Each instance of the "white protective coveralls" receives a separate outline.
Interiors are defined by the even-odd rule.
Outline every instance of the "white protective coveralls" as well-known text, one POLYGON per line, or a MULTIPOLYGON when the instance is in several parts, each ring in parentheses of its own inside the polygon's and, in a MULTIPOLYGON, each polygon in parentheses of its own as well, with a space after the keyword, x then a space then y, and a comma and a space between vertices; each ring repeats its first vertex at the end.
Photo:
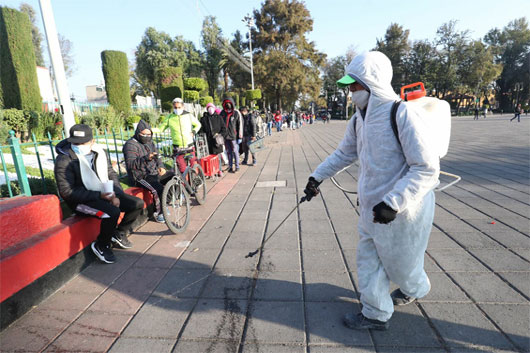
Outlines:
POLYGON ((401 147, 391 127, 391 109, 393 102, 399 99, 391 87, 392 71, 390 60, 381 52, 368 52, 354 58, 345 72, 371 91, 364 119, 359 109, 349 121, 345 135, 338 148, 319 165, 312 175, 318 182, 331 177, 358 159, 360 163, 358 185, 358 194, 361 213, 358 226, 360 238, 357 250, 357 268, 363 315, 368 318, 383 321, 389 320, 394 310, 389 292, 390 280, 399 285, 402 292, 410 297, 421 298, 430 291, 430 282, 424 270, 424 256, 433 221, 435 204, 434 189, 439 183, 439 158, 431 147, 430 132, 420 117, 405 103, 401 104, 397 113, 397 121, 401 147), (382 201, 398 212, 395 220, 388 224, 374 223, 372 208, 382 201))

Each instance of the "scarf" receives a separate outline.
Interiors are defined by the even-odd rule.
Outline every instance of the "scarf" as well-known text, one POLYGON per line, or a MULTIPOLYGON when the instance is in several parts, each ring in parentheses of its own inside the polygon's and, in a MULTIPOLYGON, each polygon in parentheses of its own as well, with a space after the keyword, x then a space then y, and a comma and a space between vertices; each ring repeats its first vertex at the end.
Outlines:
POLYGON ((102 192, 104 191, 103 187, 103 183, 109 181, 108 172, 107 157, 105 152, 99 145, 93 144, 92 151, 97 153, 97 156, 94 156, 95 168, 98 174, 96 174, 85 156, 80 154, 76 154, 79 160, 80 164, 80 168, 81 176, 83 184, 87 190, 102 192))

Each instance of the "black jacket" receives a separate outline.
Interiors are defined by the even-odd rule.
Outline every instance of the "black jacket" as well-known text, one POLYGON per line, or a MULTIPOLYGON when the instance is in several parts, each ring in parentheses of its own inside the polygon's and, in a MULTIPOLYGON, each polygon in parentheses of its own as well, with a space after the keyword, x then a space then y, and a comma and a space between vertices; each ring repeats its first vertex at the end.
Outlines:
MULTIPOLYGON (((96 191, 87 190, 82 181, 78 156, 72 151, 70 142, 65 139, 60 142, 56 147, 57 157, 55 163, 54 172, 58 190, 61 196, 72 209, 75 209, 78 204, 89 201, 95 201, 100 199, 100 192, 96 191)), ((118 195, 123 193, 116 173, 112 167, 111 161, 108 158, 108 178, 114 182, 114 192, 118 195)), ((98 154, 95 152, 94 158, 98 158, 98 154)))
POLYGON ((210 154, 218 154, 223 152, 222 146, 217 146, 214 136, 215 134, 219 134, 224 137, 227 135, 227 130, 225 125, 219 115, 214 113, 213 115, 208 114, 206 111, 200 121, 201 125, 200 132, 206 134, 210 154))
POLYGON ((163 167, 162 158, 155 158, 151 160, 148 159, 150 153, 158 151, 153 142, 142 144, 138 135, 145 129, 152 130, 149 124, 143 120, 140 120, 136 129, 133 137, 127 141, 123 147, 123 154, 125 159, 126 167, 130 184, 133 185, 138 181, 145 178, 149 175, 158 175, 158 169, 163 167))
POLYGON ((256 124, 256 120, 253 113, 249 113, 245 115, 243 115, 244 128, 243 129, 243 136, 246 137, 256 137, 256 130, 257 132, 256 124))
POLYGON ((243 121, 239 111, 235 109, 234 101, 230 98, 223 100, 223 110, 220 115, 222 119, 223 123, 227 129, 225 137, 225 140, 234 140, 241 139, 243 135, 243 121), (227 114, 225 106, 229 101, 232 105, 233 109, 231 113, 227 114))

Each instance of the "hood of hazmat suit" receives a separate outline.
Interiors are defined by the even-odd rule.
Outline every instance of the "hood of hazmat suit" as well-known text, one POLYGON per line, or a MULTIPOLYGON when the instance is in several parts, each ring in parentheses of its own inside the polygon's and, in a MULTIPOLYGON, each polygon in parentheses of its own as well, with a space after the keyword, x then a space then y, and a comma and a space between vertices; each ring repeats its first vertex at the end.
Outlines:
POLYGON ((389 293, 389 279, 398 284, 405 294, 417 298, 426 295, 430 289, 430 284, 423 268, 424 255, 434 216, 434 188, 438 185, 439 167, 439 158, 429 139, 430 131, 419 116, 403 102, 396 115, 401 147, 394 134, 391 124, 391 109, 394 102, 399 99, 391 87, 392 71, 390 60, 382 53, 373 51, 354 57, 345 72, 371 93, 363 118, 359 108, 349 122, 344 136, 337 149, 320 164, 311 176, 320 181, 334 175, 359 159, 358 193, 360 208, 359 230, 360 240, 357 249, 357 265, 363 313, 366 317, 386 322, 392 316, 393 306, 389 293), (386 225, 373 222, 372 208, 382 201, 398 212, 395 220, 386 225))

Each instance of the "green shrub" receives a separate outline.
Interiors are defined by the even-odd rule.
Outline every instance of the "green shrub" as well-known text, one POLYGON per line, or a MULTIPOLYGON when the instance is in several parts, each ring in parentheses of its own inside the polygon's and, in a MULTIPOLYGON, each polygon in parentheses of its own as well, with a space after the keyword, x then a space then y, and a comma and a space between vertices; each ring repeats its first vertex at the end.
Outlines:
POLYGON ((79 121, 80 124, 84 124, 89 126, 93 128, 98 128, 96 121, 96 117, 94 113, 90 112, 91 113, 87 113, 84 115, 80 116, 79 121))
POLYGON ((29 114, 29 128, 31 132, 35 134, 37 140, 44 140, 48 138, 48 131, 53 139, 60 138, 63 127, 62 116, 59 112, 47 112, 39 113, 32 111, 24 111, 24 114, 29 114))
POLYGON ((141 119, 149 123, 150 126, 153 127, 157 125, 158 123, 158 118, 159 118, 158 114, 154 112, 146 111, 147 112, 142 112, 140 115, 141 119))
MULTIPOLYGON (((44 188, 43 183, 41 178, 28 177, 28 181, 32 195, 57 194, 57 188, 55 180, 53 177, 45 177, 44 179, 46 186, 46 192, 44 192, 44 188)), ((18 180, 10 181, 11 190, 14 195, 21 195, 21 189, 18 180)), ((2 184, 0 188, 1 197, 9 197, 9 192, 6 184, 2 184)))
POLYGON ((95 111, 88 113, 81 117, 81 123, 85 124, 97 129, 109 129, 107 130, 113 129, 118 130, 126 124, 126 119, 124 113, 116 111, 112 106, 103 109, 99 109, 95 111))
POLYGON ((240 106, 239 105, 239 95, 235 92, 227 92, 226 95, 227 98, 232 98, 234 101, 236 107, 240 106))
POLYGON ((9 131, 11 130, 7 125, 7 124, 0 119, 0 145, 5 145, 9 142, 7 140, 9 136, 9 131))
POLYGON ((240 100, 241 106, 241 107, 246 106, 246 98, 245 96, 241 96, 240 100))
POLYGON ((0 83, 2 95, 2 105, 7 108, 14 108, 41 111, 42 104, 35 65, 35 56, 34 47, 32 42, 31 25, 28 15, 17 10, 5 7, 0 7, 0 67, 2 71, 0 78, 0 83))
POLYGON ((126 126, 131 127, 133 127, 133 124, 138 123, 142 118, 138 115, 132 115, 128 117, 127 116, 126 122, 126 126))
POLYGON ((6 109, 2 111, 3 120, 8 127, 13 130, 17 132, 28 131, 29 115, 25 114, 24 115, 24 111, 17 109, 13 108, 11 109, 6 109))
POLYGON ((198 100, 199 98, 199 92, 197 91, 189 90, 185 90, 184 92, 184 96, 183 98, 185 102, 194 102, 198 100))
POLYGON ((205 80, 201 78, 193 77, 188 78, 184 79, 184 89, 187 90, 191 90, 199 92, 203 91, 207 88, 207 84, 205 80))
POLYGON ((209 96, 199 97, 199 104, 203 107, 204 107, 209 103, 213 103, 213 97, 209 96))
POLYGON ((245 92, 246 100, 249 101, 247 102, 256 101, 262 98, 261 90, 259 89, 256 89, 252 90, 248 90, 245 92))
POLYGON ((158 70, 156 76, 160 86, 160 97, 163 110, 172 110, 172 100, 177 97, 183 98, 184 87, 182 75, 183 71, 181 67, 166 67, 158 70))
POLYGON ((125 53, 120 51, 105 50, 101 52, 102 68, 103 74, 105 81, 105 87, 109 104, 118 112, 128 113, 130 109, 131 103, 129 87, 129 73, 127 57, 125 53))

